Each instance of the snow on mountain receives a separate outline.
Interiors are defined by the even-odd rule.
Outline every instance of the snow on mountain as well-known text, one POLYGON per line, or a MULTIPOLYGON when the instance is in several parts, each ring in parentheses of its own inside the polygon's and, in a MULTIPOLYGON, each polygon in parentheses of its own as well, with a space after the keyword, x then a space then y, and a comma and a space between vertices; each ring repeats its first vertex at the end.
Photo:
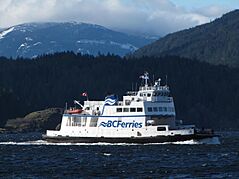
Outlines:
POLYGON ((123 33, 111 30, 99 25, 82 23, 74 22, 67 22, 63 23, 29 23, 18 25, 5 29, 0 32, 0 56, 12 57, 15 58, 19 56, 32 58, 43 54, 65 51, 73 51, 76 53, 89 54, 96 55, 99 53, 104 54, 111 53, 123 56, 124 55, 130 53, 147 44, 151 43, 155 39, 150 39, 145 37, 139 36, 130 35, 123 33))
POLYGON ((0 39, 5 38, 3 37, 14 30, 14 27, 12 27, 8 29, 1 32, 0 35, 0 39))

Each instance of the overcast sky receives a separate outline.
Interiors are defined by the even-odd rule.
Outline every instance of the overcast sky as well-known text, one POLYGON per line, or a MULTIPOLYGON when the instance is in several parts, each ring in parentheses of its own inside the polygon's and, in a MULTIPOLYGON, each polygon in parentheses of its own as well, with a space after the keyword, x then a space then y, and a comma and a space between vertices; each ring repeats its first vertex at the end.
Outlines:
POLYGON ((239 8, 239 0, 0 0, 0 27, 6 27, 27 22, 40 22, 55 21, 59 22, 66 21, 72 21, 92 23, 101 25, 121 31, 154 35, 164 35, 168 33, 191 27, 208 22, 216 18, 229 11, 239 8))

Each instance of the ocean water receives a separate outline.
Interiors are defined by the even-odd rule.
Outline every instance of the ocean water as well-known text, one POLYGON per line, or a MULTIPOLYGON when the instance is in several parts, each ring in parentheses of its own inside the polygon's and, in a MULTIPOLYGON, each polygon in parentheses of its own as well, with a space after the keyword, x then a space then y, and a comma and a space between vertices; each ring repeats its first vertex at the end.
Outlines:
POLYGON ((194 141, 190 141, 173 143, 139 145, 135 144, 108 144, 104 143, 96 144, 67 144, 63 143, 59 144, 48 143, 41 140, 41 134, 37 133, 23 134, 0 134, 0 178, 95 178, 186 178, 239 178, 239 132, 221 132, 220 145, 216 140, 209 142, 199 143, 194 141))

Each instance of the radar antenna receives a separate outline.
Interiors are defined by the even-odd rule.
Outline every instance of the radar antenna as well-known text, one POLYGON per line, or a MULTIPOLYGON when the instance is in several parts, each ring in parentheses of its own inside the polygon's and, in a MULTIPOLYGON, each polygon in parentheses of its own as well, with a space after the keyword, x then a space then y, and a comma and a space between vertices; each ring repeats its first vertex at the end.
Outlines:
POLYGON ((145 83, 145 87, 149 86, 148 85, 149 75, 148 77, 149 73, 147 72, 145 72, 144 75, 142 75, 139 77, 143 79, 145 83))

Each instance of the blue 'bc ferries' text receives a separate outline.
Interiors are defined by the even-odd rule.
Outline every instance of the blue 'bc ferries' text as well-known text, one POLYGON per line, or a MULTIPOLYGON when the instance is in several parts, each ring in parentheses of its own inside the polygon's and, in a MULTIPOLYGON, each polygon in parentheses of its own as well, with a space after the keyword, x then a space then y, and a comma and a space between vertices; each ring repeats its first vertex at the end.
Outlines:
POLYGON ((124 128, 142 128, 142 124, 141 122, 139 123, 134 121, 132 122, 124 122, 115 120, 115 121, 108 120, 108 122, 101 122, 99 126, 99 127, 103 126, 101 127, 108 127, 108 128, 112 127, 117 128, 119 127, 124 128))

